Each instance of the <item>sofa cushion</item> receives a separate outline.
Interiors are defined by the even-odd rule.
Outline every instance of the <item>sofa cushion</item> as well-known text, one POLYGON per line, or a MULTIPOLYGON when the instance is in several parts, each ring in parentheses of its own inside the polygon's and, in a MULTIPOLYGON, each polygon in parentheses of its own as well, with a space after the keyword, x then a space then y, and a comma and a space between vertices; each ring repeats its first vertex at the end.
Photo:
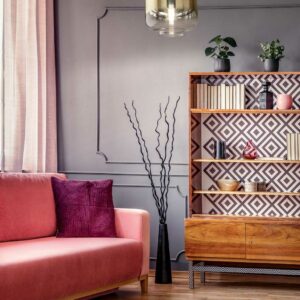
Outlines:
POLYGON ((55 204, 51 184, 51 177, 55 176, 62 179, 66 177, 62 174, 50 174, 16 173, 0 173, 0 242, 7 241, 44 237, 54 235, 56 231, 56 227, 55 204))
POLYGON ((23 241, 0 243, 0 291, 1 299, 12 300, 16 299, 29 300, 35 300, 60 299, 80 292, 84 292, 127 280, 138 278, 141 272, 142 256, 142 243, 133 239, 119 238, 72 238, 64 239, 52 237, 23 241))
POLYGON ((112 180, 87 181, 71 180, 61 180, 54 177, 52 179, 52 185, 55 197, 58 226, 57 237, 116 237, 114 209, 112 197, 112 180))

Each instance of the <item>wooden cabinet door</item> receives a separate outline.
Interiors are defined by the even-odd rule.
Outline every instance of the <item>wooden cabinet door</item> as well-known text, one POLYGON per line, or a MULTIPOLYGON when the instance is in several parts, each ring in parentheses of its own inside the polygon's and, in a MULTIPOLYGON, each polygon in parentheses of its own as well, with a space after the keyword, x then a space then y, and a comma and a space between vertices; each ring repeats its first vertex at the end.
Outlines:
POLYGON ((300 224, 276 224, 246 224, 246 258, 249 259, 259 260, 288 261, 298 261, 300 264, 300 224))
POLYGON ((185 250, 187 259, 195 260, 198 258, 225 258, 229 259, 234 258, 241 258, 245 259, 245 223, 236 223, 211 221, 195 219, 185 219, 185 250))

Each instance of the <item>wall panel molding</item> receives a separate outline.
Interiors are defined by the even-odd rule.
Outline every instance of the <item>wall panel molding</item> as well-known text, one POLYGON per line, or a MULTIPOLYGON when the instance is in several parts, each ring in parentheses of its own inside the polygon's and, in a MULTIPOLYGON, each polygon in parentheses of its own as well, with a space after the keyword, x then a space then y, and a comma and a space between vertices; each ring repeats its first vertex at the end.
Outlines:
MULTIPOLYGON (((96 150, 96 154, 102 156, 104 159, 106 164, 134 165, 141 165, 144 163, 141 161, 125 161, 109 160, 109 156, 105 150, 101 149, 101 90, 101 33, 101 20, 108 16, 110 11, 140 11, 144 9, 144 7, 106 7, 104 12, 101 16, 97 18, 97 129, 96 150)), ((189 164, 182 162, 172 162, 171 165, 176 166, 186 166, 189 164)), ((154 165, 161 165, 161 162, 155 161, 151 163, 154 165)))
MULTIPOLYGON (((88 171, 81 171, 63 170, 58 171, 58 172, 66 174, 70 174, 74 175, 78 174, 79 176, 80 174, 87 175, 104 175, 123 176, 142 176, 144 177, 149 176, 145 173, 137 173, 119 172, 106 172, 88 171)), ((186 174, 172 174, 171 177, 181 177, 185 178, 189 176, 186 174)), ((152 174, 152 176, 158 177, 161 174, 152 174)))

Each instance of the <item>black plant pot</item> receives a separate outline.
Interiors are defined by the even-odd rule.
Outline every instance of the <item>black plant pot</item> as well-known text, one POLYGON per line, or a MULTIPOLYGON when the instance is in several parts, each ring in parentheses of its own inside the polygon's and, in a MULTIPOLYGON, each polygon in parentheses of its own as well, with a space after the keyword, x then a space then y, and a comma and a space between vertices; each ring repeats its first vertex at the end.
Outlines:
POLYGON ((278 72, 279 68, 279 60, 277 59, 265 59, 264 64, 264 68, 265 72, 278 72))
POLYGON ((168 231, 167 224, 159 224, 159 231, 158 242, 157 255, 156 268, 155 279, 155 283, 162 284, 167 284, 172 283, 171 263, 170 258, 168 231))
POLYGON ((230 60, 228 59, 221 59, 215 58, 214 61, 214 71, 217 72, 230 72, 231 67, 230 62, 230 60))

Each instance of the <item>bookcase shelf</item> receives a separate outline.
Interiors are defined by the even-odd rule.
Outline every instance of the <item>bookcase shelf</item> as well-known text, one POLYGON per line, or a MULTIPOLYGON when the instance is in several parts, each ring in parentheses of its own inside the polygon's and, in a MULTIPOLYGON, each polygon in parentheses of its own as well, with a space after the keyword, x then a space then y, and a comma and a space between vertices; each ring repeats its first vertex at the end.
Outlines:
POLYGON ((256 164, 272 164, 270 163, 277 164, 299 164, 300 162, 300 160, 283 160, 277 159, 279 160, 273 159, 269 159, 271 160, 265 159, 256 159, 252 160, 242 159, 216 159, 204 158, 201 158, 197 159, 193 159, 193 162, 196 163, 237 163, 256 164))
POLYGON ((300 196, 300 192, 279 192, 259 191, 255 192, 235 191, 230 191, 210 190, 194 190, 193 192, 194 194, 211 195, 247 195, 266 196, 300 196))
POLYGON ((300 110, 297 109, 293 110, 279 110, 275 109, 269 110, 271 109, 266 110, 256 109, 204 109, 192 108, 190 113, 197 114, 300 114, 300 110))

